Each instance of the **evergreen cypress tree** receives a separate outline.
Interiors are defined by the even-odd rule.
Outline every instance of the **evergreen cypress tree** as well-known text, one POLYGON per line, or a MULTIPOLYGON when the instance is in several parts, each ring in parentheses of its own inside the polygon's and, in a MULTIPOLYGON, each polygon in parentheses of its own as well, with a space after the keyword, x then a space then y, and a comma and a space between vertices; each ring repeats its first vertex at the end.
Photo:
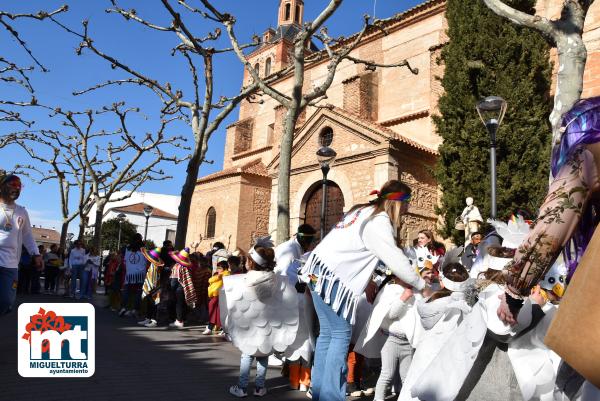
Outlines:
MULTIPOLYGON (((499 219, 520 208, 536 213, 547 190, 551 133, 548 117, 552 109, 550 93, 552 67, 549 58, 549 47, 539 34, 529 29, 516 26, 492 13, 481 0, 448 0, 446 15, 448 22, 449 43, 442 50, 440 62, 444 63, 445 71, 442 81, 444 92, 439 101, 440 116, 433 117, 438 133, 443 139, 435 174, 443 192, 439 213, 444 216, 445 226, 440 233, 445 237, 451 237, 458 244, 463 242, 465 232, 454 230, 454 220, 464 209, 466 196, 472 196, 485 220, 490 216, 490 193, 489 136, 478 116, 475 105, 478 100, 491 95, 501 96, 508 102, 508 109, 497 134, 497 212, 499 219)), ((506 3, 526 13, 534 13, 535 0, 511 0, 506 3)))

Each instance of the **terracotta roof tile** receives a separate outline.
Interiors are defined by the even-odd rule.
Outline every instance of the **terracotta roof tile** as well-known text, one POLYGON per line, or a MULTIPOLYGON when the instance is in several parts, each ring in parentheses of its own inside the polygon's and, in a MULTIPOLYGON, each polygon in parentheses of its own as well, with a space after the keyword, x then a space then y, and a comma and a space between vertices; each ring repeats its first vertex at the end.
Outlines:
MULTIPOLYGON (((118 212, 139 214, 144 215, 144 208, 149 205, 145 203, 138 203, 130 205, 112 208, 113 211, 118 212)), ((159 217, 173 219, 177 219, 177 216, 167 212, 155 207, 153 207, 152 217, 159 217)))
POLYGON ((49 229, 38 227, 32 227, 32 233, 34 237, 34 240, 42 242, 50 243, 54 243, 58 244, 60 241, 60 233, 53 229, 49 229))
POLYGON ((244 174, 248 174, 260 176, 269 177, 268 172, 265 166, 260 159, 255 159, 241 166, 234 166, 198 179, 197 182, 206 182, 222 178, 244 174))
POLYGON ((413 147, 431 154, 438 155, 438 151, 436 150, 421 144, 389 128, 375 122, 360 118, 360 117, 341 108, 337 107, 333 107, 332 110, 336 113, 347 117, 351 119, 360 124, 367 126, 374 130, 379 131, 387 135, 392 139, 394 139, 413 147))

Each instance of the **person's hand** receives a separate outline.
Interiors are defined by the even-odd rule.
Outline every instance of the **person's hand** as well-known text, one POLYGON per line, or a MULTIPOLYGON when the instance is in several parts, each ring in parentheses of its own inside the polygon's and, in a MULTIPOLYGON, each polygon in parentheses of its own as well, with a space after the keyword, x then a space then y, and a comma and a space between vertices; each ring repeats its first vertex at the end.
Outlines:
POLYGON ((413 288, 405 288, 403 292, 400 297, 400 300, 404 302, 408 301, 412 296, 413 298, 414 293, 412 289, 413 288))
POLYGON ((38 270, 41 270, 43 266, 42 262, 42 258, 41 255, 34 255, 33 258, 33 263, 34 267, 38 270))
POLYGON ((424 298, 427 298, 431 296, 434 292, 429 283, 422 289, 421 293, 424 298))
POLYGON ((365 294, 368 302, 372 304, 374 301, 376 297, 377 293, 377 286, 374 281, 370 281, 367 286, 365 290, 365 294))
POLYGON ((517 323, 516 319, 509 307, 506 300, 506 294, 504 293, 498 297, 501 301, 501 303, 497 310, 497 315, 500 320, 506 324, 513 326, 517 323))
POLYGON ((544 306, 547 302, 542 293, 542 288, 538 285, 533 288, 529 298, 530 298, 532 302, 534 302, 540 306, 544 306))

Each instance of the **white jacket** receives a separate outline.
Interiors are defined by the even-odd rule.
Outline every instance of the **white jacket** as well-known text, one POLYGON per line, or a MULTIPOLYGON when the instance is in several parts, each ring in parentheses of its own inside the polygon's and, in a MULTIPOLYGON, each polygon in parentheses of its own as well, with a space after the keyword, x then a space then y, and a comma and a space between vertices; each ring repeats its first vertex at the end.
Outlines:
POLYGON ((405 282, 418 290, 424 289, 425 283, 412 267, 409 260, 405 255, 396 245, 393 226, 388 215, 383 212, 373 216, 374 207, 370 206, 355 211, 345 216, 343 220, 337 225, 331 231, 314 250, 302 270, 303 275, 316 274, 318 278, 315 288, 316 292, 324 296, 324 301, 331 306, 337 313, 341 308, 344 318, 350 317, 350 323, 354 324, 357 304, 359 297, 363 294, 372 274, 380 260, 398 277, 405 282), (331 299, 332 285, 324 286, 325 280, 332 282, 339 282, 338 290, 335 299, 331 299))
POLYGON ((31 226, 28 214, 25 208, 16 204, 14 209, 8 209, 6 205, 2 204, 0 208, 5 208, 7 215, 12 219, 8 223, 4 214, 0 212, 0 267, 17 269, 21 254, 22 246, 25 246, 30 255, 39 255, 39 251, 32 234, 31 226), (12 229, 6 232, 3 228, 7 223, 12 225, 12 229))

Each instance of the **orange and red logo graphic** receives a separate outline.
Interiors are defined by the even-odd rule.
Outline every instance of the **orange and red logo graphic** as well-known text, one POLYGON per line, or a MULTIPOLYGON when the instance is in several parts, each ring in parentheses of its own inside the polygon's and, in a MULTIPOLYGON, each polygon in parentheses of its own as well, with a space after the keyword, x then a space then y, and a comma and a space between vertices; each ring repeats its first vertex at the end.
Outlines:
MULTIPOLYGON (((55 312, 51 311, 46 312, 43 308, 39 308, 38 313, 30 317, 30 321, 25 328, 25 332, 21 338, 27 340, 31 343, 31 334, 32 330, 43 332, 51 330, 61 333, 71 329, 71 324, 65 322, 64 317, 60 316, 57 316, 55 312)), ((48 352, 50 344, 48 340, 44 340, 42 343, 42 352, 48 352)))

